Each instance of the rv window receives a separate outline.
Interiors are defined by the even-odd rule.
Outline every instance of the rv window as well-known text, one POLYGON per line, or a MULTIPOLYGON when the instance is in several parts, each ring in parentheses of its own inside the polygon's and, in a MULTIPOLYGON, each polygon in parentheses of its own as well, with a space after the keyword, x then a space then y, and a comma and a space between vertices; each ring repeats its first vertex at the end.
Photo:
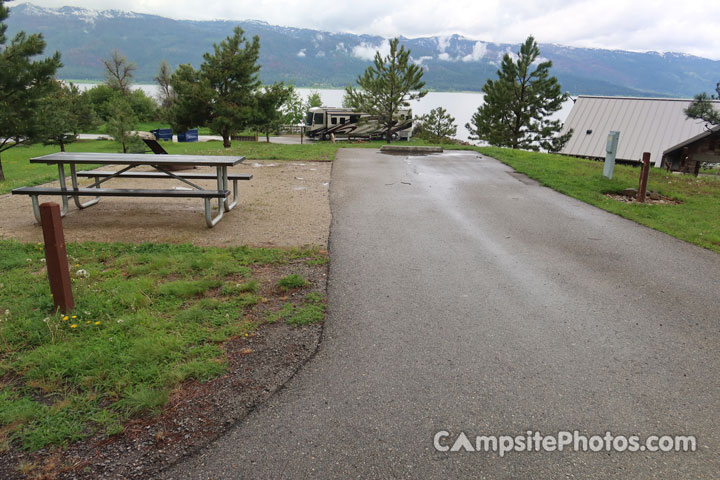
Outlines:
POLYGON ((312 124, 313 117, 313 113, 312 112, 308 112, 307 118, 306 122, 307 126, 311 126, 312 124))
POLYGON ((346 119, 343 117, 340 118, 340 123, 343 124, 344 124, 346 119))
POLYGON ((350 115, 349 123, 356 123, 359 121, 360 117, 360 115, 350 115))
POLYGON ((335 125, 337 122, 337 118, 335 117, 331 117, 331 124, 335 125))

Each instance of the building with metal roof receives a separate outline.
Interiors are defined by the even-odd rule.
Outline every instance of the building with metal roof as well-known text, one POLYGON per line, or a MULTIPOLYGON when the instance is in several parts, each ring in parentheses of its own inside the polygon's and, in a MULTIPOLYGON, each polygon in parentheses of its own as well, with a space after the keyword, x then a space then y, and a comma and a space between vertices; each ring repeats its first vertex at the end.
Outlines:
POLYGON ((610 131, 620 131, 616 160, 622 161, 639 162, 644 152, 651 152, 651 160, 655 166, 661 166, 664 150, 703 133, 706 129, 704 121, 687 118, 684 111, 691 103, 691 99, 645 98, 586 96, 580 95, 576 100, 561 133, 566 133, 571 127, 574 131, 571 138, 560 153, 567 155, 605 159, 607 138, 610 131))
POLYGON ((720 124, 707 129, 702 133, 669 148, 664 151, 663 156, 663 166, 670 170, 688 173, 698 174, 702 163, 720 163, 720 124))

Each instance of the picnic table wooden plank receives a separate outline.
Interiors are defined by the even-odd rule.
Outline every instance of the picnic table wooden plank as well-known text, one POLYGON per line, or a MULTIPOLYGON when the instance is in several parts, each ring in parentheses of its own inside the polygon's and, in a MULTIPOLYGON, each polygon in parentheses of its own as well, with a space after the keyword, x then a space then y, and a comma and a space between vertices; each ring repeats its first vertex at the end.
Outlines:
POLYGON ((59 163, 122 165, 150 165, 165 166, 182 164, 182 165, 205 166, 234 166, 241 163, 245 160, 245 156, 216 156, 194 155, 157 155, 135 154, 107 153, 73 152, 60 152, 30 159, 30 163, 61 164, 59 163))

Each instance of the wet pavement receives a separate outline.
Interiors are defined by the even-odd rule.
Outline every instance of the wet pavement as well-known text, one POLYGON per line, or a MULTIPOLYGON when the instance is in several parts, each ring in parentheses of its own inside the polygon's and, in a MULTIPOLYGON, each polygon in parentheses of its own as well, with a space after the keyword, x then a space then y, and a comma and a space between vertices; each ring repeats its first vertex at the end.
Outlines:
POLYGON ((683 242, 544 188, 496 161, 471 152, 409 157, 382 155, 372 150, 340 150, 332 171, 329 303, 324 339, 316 356, 273 398, 207 448, 166 473, 165 478, 220 479, 259 478, 713 478, 720 472, 720 390, 718 348, 720 337, 720 255, 683 242), (478 435, 525 435, 528 431, 548 434, 576 430, 583 435, 696 435, 697 453, 607 452, 510 452, 503 457, 487 452, 438 452, 433 443, 435 433, 449 431, 442 445, 451 445, 461 431, 473 440, 478 435))

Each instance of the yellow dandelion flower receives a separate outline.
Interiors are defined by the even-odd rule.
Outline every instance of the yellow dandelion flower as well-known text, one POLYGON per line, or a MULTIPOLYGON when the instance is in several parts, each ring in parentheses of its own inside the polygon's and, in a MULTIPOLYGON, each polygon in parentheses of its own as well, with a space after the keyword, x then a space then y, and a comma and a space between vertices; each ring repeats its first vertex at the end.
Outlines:
POLYGON ((69 328, 77 328, 77 324, 73 324, 69 326, 71 327, 69 328))
POLYGON ((74 315, 70 317, 73 319, 77 319, 77 317, 78 316, 74 315))
POLYGON ((94 321, 94 325, 99 325, 102 323, 100 321, 96 321, 95 323, 94 321))
POLYGON ((247 334, 243 334, 247 337, 250 335, 246 333, 247 334))
POLYGON ((69 318, 68 316, 64 316, 63 319, 63 321, 67 321, 69 318))

